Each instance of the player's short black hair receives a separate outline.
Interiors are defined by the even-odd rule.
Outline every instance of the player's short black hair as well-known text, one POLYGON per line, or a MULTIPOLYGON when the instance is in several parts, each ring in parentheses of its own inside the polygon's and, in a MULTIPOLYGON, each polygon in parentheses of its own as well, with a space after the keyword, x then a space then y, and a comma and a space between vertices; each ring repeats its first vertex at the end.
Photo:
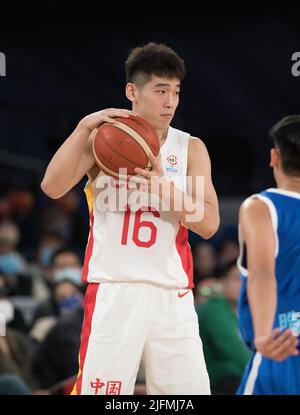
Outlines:
POLYGON ((185 75, 185 64, 184 62, 173 49, 163 44, 159 44, 152 42, 140 47, 137 47, 131 50, 125 64, 126 82, 130 82, 137 83, 142 86, 149 81, 152 75, 165 78, 171 79, 175 78, 182 81, 185 75))
POLYGON ((275 148, 278 148, 280 152, 282 165, 282 170, 288 175, 293 175, 300 176, 300 115, 290 115, 283 118, 273 126, 270 130, 269 134, 274 144, 275 148))

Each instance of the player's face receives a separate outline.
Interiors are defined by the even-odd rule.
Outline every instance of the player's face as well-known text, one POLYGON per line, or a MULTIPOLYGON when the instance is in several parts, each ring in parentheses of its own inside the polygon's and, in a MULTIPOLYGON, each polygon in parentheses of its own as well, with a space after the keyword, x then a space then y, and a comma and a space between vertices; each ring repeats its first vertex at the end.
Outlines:
POLYGON ((172 120, 179 102, 180 82, 178 79, 170 79, 152 76, 151 80, 144 85, 143 87, 137 88, 136 95, 136 101, 133 105, 133 110, 137 112, 140 116, 144 118, 156 129, 165 129, 168 127, 172 120))

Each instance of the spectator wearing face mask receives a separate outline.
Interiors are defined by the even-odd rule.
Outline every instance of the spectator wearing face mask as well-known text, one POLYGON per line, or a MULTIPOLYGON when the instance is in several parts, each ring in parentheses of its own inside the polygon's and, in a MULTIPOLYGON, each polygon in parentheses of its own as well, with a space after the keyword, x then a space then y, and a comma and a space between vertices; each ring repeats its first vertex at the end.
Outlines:
POLYGON ((78 370, 78 357, 80 342, 80 338, 84 312, 83 307, 83 296, 79 287, 69 280, 65 280, 62 273, 56 286, 55 294, 60 315, 56 322, 48 332, 45 338, 38 347, 35 354, 33 362, 33 372, 42 387, 46 389, 53 388, 56 384, 74 376, 73 383, 75 381, 78 370))
POLYGON ((49 287, 51 287, 50 297, 40 302, 36 308, 33 319, 33 323, 39 319, 43 317, 52 316, 56 316, 59 314, 56 302, 53 294, 56 280, 62 279, 61 273, 63 270, 63 274, 69 279, 78 285, 82 287, 82 281, 81 272, 82 266, 80 258, 77 254, 72 248, 68 247, 62 247, 55 250, 52 254, 49 264, 49 274, 51 274, 49 278, 49 287))
POLYGON ((57 321, 58 317, 67 312, 80 306, 83 298, 84 286, 81 280, 81 268, 79 259, 74 252, 68 249, 61 250, 54 254, 53 265, 53 286, 51 298, 42 302, 36 310, 33 324, 30 333, 32 339, 37 343, 41 343, 49 331, 57 321))
POLYGON ((69 270, 61 270, 58 274, 55 284, 55 289, 54 294, 57 307, 60 316, 82 306, 83 300, 83 296, 82 287, 73 279, 75 275, 73 274, 69 274, 69 270))
POLYGON ((20 233, 16 224, 8 220, 0 224, 0 272, 7 277, 7 280, 12 294, 17 295, 30 295, 31 293, 32 282, 31 277, 28 273, 28 265, 24 257, 16 250, 20 239, 20 233))
POLYGON ((50 298, 53 280, 52 263, 52 259, 56 251, 60 249, 65 245, 65 241, 61 237, 61 236, 53 232, 44 232, 40 234, 38 242, 36 259, 30 265, 30 272, 33 278, 32 296, 38 301, 42 301, 50 298))

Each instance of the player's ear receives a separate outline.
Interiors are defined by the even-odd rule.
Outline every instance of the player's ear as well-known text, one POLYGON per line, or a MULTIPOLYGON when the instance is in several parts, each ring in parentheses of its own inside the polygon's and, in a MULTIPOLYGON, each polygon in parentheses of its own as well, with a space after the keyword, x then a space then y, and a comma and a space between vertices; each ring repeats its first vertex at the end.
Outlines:
POLYGON ((136 103, 137 95, 137 88, 135 84, 130 82, 126 84, 126 88, 125 93, 126 91, 126 96, 132 103, 136 103))
POLYGON ((270 167, 277 168, 279 167, 279 163, 280 157, 279 150, 275 148, 272 148, 270 152, 270 167))

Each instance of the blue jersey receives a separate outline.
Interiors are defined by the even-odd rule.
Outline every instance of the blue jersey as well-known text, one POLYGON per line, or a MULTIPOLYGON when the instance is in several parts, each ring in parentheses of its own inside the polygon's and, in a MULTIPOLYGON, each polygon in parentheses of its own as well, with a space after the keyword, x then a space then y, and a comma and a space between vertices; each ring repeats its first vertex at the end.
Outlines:
MULTIPOLYGON (((289 328, 299 334, 300 330, 300 193, 293 192, 280 189, 269 189, 251 197, 258 198, 266 203, 270 212, 276 241, 275 256, 275 270, 277 285, 277 308, 273 328, 279 327, 283 330, 289 328)), ((238 393, 247 393, 286 394, 300 393, 300 356, 290 357, 279 363, 270 359, 262 358, 260 354, 255 352, 253 324, 247 297, 247 279, 248 275, 247 262, 247 249, 240 233, 240 256, 238 260, 238 266, 241 272, 242 286, 238 307, 240 327, 242 336, 247 345, 254 352, 251 360, 248 365, 238 393)))

